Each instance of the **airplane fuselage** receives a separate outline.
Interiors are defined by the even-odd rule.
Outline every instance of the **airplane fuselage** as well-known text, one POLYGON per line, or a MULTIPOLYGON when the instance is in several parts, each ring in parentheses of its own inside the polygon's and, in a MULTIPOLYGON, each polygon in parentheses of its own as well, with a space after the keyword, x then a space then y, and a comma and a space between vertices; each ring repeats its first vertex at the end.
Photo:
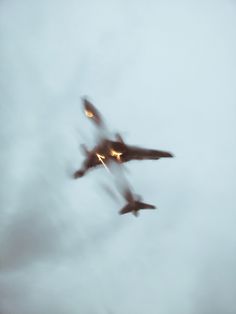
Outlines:
POLYGON ((127 145, 124 143, 119 141, 103 140, 99 145, 95 146, 93 150, 88 153, 83 165, 83 169, 76 172, 74 176, 76 178, 84 175, 86 171, 92 168, 106 164, 107 164, 111 161, 122 163, 127 162, 131 160, 155 160, 166 157, 174 157, 171 153, 163 151, 157 150, 147 149, 134 146, 127 145))

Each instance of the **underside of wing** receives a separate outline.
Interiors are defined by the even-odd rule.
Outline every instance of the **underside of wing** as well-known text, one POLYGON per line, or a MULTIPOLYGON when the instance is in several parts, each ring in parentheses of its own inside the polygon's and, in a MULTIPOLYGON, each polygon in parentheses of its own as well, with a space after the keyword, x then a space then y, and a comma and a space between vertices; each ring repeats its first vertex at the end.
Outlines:
POLYGON ((169 152, 160 150, 145 149, 137 147, 129 146, 127 146, 127 151, 125 155, 124 153, 123 159, 124 157, 127 161, 130 160, 134 159, 138 160, 142 160, 146 159, 155 160, 162 158, 169 158, 173 157, 173 154, 169 152))

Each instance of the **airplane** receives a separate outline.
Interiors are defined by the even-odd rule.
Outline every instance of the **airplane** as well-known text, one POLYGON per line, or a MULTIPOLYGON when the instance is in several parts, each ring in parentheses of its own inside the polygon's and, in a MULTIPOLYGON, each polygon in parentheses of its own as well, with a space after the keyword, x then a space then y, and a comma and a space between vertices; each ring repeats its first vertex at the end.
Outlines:
POLYGON ((141 198, 139 197, 135 197, 129 188, 127 188, 124 193, 124 197, 127 201, 128 202, 119 212, 120 215, 131 213, 135 216, 138 217, 139 210, 148 209, 155 209, 157 208, 153 205, 141 202, 141 198))
POLYGON ((157 160, 161 158, 172 158, 173 154, 169 152, 160 150, 148 149, 143 148, 135 146, 127 145, 119 134, 115 134, 115 140, 110 140, 106 135, 107 132, 105 124, 100 113, 91 102, 89 102, 85 97, 83 100, 84 111, 87 117, 91 119, 101 133, 101 140, 90 152, 85 145, 82 145, 82 149, 86 156, 86 158, 81 169, 80 169, 73 174, 75 179, 83 176, 89 169, 97 167, 103 165, 109 164, 110 161, 114 161, 120 163, 124 163, 133 160, 157 160))

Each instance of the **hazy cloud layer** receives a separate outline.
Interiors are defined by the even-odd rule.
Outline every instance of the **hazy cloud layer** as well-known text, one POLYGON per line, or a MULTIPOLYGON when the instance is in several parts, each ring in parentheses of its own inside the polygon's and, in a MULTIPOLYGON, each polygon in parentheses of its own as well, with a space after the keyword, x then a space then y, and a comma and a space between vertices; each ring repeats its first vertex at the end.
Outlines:
POLYGON ((2 0, 0 4, 0 91, 1 95, 0 114, 0 169, 1 173, 0 208, 0 314, 98 314, 102 313, 157 314, 197 314, 236 313, 236 275, 235 201, 236 61, 236 7, 234 1, 104 1, 30 1, 2 0), (118 209, 124 205, 113 202, 100 187, 100 182, 110 183, 110 178, 101 168, 76 181, 71 179, 72 172, 79 167, 83 157, 78 148, 81 143, 88 142, 92 147, 94 130, 82 114, 80 98, 87 94, 105 116, 108 126, 114 131, 120 130, 128 143, 172 151, 177 157, 172 160, 134 162, 128 165, 128 178, 137 193, 142 195, 144 200, 157 205, 158 211, 141 213, 139 220, 132 216, 118 216, 118 209))

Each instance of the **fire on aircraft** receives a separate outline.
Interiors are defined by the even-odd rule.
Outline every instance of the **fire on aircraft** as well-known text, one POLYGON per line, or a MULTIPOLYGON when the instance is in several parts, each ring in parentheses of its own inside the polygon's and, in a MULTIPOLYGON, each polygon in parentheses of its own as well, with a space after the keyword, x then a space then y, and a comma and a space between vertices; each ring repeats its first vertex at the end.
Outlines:
MULTIPOLYGON (((172 158, 173 154, 169 152, 160 150, 148 149, 135 146, 127 145, 119 134, 116 134, 116 139, 112 140, 103 136, 103 139, 90 151, 89 151, 83 147, 86 155, 86 158, 83 164, 82 168, 74 173, 74 178, 78 178, 83 176, 89 169, 102 165, 104 166, 104 162, 109 163, 110 160, 115 161, 120 163, 124 163, 133 160, 157 160, 161 158, 172 158), (101 162, 101 157, 98 155, 102 156, 103 162, 101 162)), ((87 117, 91 119, 99 129, 103 129, 104 131, 105 126, 104 122, 100 113, 91 102, 90 103, 87 99, 83 99, 84 111, 87 117)))
MULTIPOLYGON (((82 166, 79 170, 74 173, 74 179, 84 176, 87 171, 102 165, 110 173, 110 165, 114 163, 120 166, 124 163, 133 160, 157 160, 161 158, 170 158, 174 157, 172 153, 166 151, 142 148, 135 146, 127 145, 119 134, 115 134, 115 139, 111 139, 107 136, 107 132, 105 124, 100 113, 91 102, 84 98, 83 101, 84 112, 87 117, 92 120, 100 133, 100 139, 97 145, 93 149, 89 151, 85 145, 81 146, 86 157, 82 166)), ((131 213, 136 216, 138 216, 139 211, 145 209, 153 209, 157 208, 153 205, 142 202, 141 197, 138 197, 133 194, 126 180, 124 179, 119 188, 123 197, 127 203, 119 212, 120 215, 131 213)))

